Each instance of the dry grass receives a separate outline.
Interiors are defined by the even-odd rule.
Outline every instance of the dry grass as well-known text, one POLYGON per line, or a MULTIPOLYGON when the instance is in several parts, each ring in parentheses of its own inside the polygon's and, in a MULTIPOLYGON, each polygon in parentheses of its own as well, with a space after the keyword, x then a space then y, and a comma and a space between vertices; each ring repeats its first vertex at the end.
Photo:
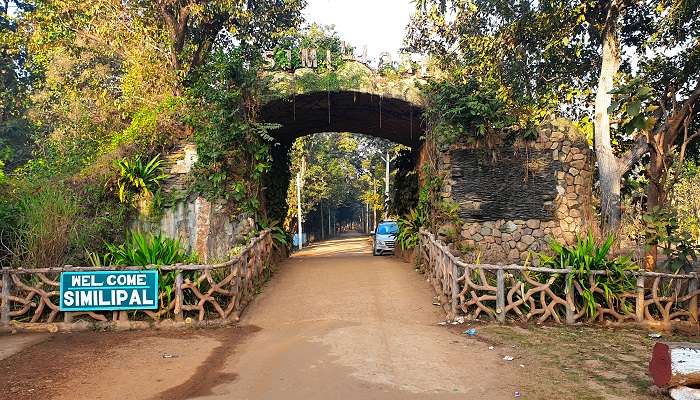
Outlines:
MULTIPOLYGON (((648 337, 649 332, 641 330, 582 326, 575 327, 553 326, 531 326, 524 328, 512 325, 480 324, 475 326, 478 330, 477 340, 489 343, 500 356, 510 355, 516 358, 511 362, 524 367, 530 383, 521 390, 523 397, 530 399, 570 399, 575 400, 624 399, 652 400, 669 398, 655 388, 647 374, 648 363, 655 340, 648 337)), ((660 341, 700 341, 699 337, 665 336, 660 341)), ((452 328, 460 332, 470 325, 465 324, 452 328)))

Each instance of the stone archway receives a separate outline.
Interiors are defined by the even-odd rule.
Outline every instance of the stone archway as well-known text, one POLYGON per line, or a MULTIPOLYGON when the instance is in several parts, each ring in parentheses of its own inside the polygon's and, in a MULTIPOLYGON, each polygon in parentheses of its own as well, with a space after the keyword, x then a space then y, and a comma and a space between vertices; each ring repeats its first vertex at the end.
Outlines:
POLYGON ((283 145, 290 145, 297 138, 305 135, 324 132, 350 132, 379 137, 417 149, 420 144, 425 129, 422 118, 423 107, 408 100, 383 96, 371 93, 354 91, 342 91, 334 92, 317 91, 271 101, 261 107, 260 118, 263 122, 280 124, 282 126, 270 133, 283 145))
POLYGON ((416 154, 421 146, 425 128, 423 121, 423 106, 409 100, 366 92, 348 90, 346 91, 315 91, 273 100, 263 105, 259 113, 259 120, 266 123, 273 123, 281 126, 269 132, 279 143, 271 148, 274 174, 269 176, 265 183, 266 207, 269 215, 276 219, 283 218, 286 213, 286 197, 289 179, 288 153, 293 143, 297 138, 311 134, 327 132, 350 132, 383 138, 412 148, 416 154))

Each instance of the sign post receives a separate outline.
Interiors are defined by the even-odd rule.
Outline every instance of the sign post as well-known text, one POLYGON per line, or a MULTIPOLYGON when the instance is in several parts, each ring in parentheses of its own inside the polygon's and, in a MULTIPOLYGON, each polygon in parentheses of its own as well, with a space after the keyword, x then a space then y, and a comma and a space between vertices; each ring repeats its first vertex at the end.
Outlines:
POLYGON ((127 310, 153 310, 158 309, 158 270, 139 270, 137 271, 86 271, 62 272, 60 279, 60 300, 59 309, 64 312, 83 311, 104 311, 127 310))

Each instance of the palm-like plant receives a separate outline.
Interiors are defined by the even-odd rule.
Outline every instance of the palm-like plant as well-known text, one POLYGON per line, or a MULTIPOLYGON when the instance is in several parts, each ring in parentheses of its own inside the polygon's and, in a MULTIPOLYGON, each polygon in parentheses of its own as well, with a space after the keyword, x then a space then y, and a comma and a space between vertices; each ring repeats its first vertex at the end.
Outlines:
POLYGON ((147 197, 155 190, 159 187, 161 182, 169 176, 162 172, 160 155, 157 155, 150 160, 145 165, 139 157, 133 160, 125 159, 119 160, 117 164, 120 176, 117 182, 118 190, 118 195, 120 202, 127 203, 132 196, 138 196, 147 197))
POLYGON ((568 275, 569 287, 573 287, 575 281, 581 289, 581 295, 587 315, 594 319, 597 313, 597 301, 604 300, 610 303, 617 303, 623 307, 627 306, 622 294, 635 289, 635 278, 627 272, 639 270, 638 266, 628 257, 621 256, 613 259, 609 258, 610 249, 614 243, 614 237, 610 234, 602 243, 598 244, 589 231, 588 236, 578 237, 575 245, 567 247, 556 241, 549 242, 553 256, 539 254, 541 266, 564 269, 569 268, 573 271, 568 275), (592 271, 605 271, 605 275, 593 275, 591 280, 592 271), (600 288, 603 292, 602 299, 595 289, 600 288))
POLYGON ((396 239, 400 247, 404 250, 413 248, 418 244, 420 228, 426 223, 426 217, 425 213, 413 208, 406 217, 398 219, 399 232, 396 239))
POLYGON ((108 251, 103 258, 103 263, 111 265, 132 266, 141 266, 156 265, 160 266, 191 262, 197 261, 195 256, 185 251, 178 240, 165 237, 160 234, 156 235, 138 232, 131 232, 128 236, 126 242, 120 245, 108 244, 106 246, 108 251))

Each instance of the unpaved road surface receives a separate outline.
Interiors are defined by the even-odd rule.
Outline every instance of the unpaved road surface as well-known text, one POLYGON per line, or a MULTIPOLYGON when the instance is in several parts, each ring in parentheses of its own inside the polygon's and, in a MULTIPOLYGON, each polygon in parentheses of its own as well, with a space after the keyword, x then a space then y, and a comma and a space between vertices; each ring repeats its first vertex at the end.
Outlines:
POLYGON ((10 340, 14 335, 0 338, 0 395, 0 399, 286 399, 512 399, 529 375, 515 363, 504 362, 498 352, 488 349, 489 343, 466 339, 455 330, 436 325, 445 318, 441 308, 433 305, 433 292, 423 276, 414 271, 412 266, 393 257, 372 257, 366 237, 348 237, 318 244, 298 253, 283 263, 268 285, 249 307, 238 327, 210 330, 66 333, 10 340))

